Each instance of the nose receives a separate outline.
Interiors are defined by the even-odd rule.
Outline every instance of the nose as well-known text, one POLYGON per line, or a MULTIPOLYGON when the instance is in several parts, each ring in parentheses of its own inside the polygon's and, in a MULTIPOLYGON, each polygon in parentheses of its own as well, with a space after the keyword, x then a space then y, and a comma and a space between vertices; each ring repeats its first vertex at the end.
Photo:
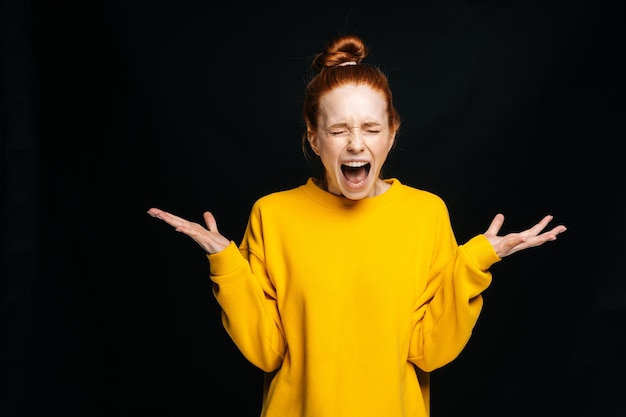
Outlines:
POLYGON ((362 150, 364 146, 363 138, 360 130, 358 129, 353 129, 350 134, 349 137, 347 149, 352 152, 357 152, 362 150))

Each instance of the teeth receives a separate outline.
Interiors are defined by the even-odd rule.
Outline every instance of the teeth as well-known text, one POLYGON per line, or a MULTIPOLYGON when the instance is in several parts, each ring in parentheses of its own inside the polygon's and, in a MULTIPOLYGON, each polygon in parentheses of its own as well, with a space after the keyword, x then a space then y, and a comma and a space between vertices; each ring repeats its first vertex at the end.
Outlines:
POLYGON ((367 162, 361 161, 349 161, 351 162, 346 162, 342 165, 345 165, 349 167, 354 168, 362 167, 368 164, 367 162))

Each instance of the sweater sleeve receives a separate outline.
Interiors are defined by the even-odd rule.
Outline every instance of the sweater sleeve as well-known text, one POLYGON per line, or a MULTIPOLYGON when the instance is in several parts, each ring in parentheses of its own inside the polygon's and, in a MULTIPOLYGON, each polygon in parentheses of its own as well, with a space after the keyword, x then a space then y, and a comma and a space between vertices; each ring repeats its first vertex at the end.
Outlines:
POLYGON ((219 253, 207 255, 210 263, 210 273, 213 284, 213 292, 222 310, 222 322, 225 329, 242 354, 253 364, 265 372, 270 372, 278 368, 282 363, 286 348, 278 312, 275 294, 263 267, 262 259, 249 251, 242 248, 238 249, 233 241, 229 246, 219 253))
POLYGON ((423 370, 429 372, 446 365, 458 356, 469 340, 482 308, 483 302, 481 293, 490 285, 492 276, 488 268, 500 260, 487 238, 479 234, 463 245, 456 246, 451 236, 447 245, 451 247, 452 256, 430 277, 425 291, 416 303, 414 314, 414 324, 409 351, 409 360, 423 370))

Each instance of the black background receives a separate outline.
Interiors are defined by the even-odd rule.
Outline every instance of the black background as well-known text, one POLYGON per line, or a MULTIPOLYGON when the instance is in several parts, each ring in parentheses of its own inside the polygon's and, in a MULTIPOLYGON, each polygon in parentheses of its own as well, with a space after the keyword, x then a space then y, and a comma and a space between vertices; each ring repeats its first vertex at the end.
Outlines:
POLYGON ((338 33, 357 33, 371 48, 368 61, 388 72, 403 125, 386 172, 408 184, 435 192, 446 200, 459 243, 485 230, 497 211, 506 215, 503 233, 525 229, 549 213, 569 228, 557 241, 512 256, 493 266, 494 282, 484 295, 485 307, 467 348, 454 362, 432 374, 432 416, 525 416, 529 415, 624 416, 626 278, 621 264, 626 230, 624 164, 623 11, 616 1, 295 2, 285 5, 245 2, 218 5, 197 1, 2 1, 2 138, 3 416, 256 416, 260 408, 262 375, 241 356, 223 330, 208 278, 208 264, 199 246, 145 213, 153 205, 201 223, 203 210, 213 210, 222 233, 239 242, 253 201, 266 193, 302 184, 312 172, 300 152, 300 105, 310 58, 338 33))

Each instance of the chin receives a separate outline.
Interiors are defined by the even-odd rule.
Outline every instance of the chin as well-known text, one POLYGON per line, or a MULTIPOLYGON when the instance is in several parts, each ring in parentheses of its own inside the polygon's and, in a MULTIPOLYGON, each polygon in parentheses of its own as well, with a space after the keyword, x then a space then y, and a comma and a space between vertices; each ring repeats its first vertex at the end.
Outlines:
POLYGON ((342 181, 340 189, 341 195, 349 199, 354 200, 358 200, 369 197, 374 195, 375 185, 371 183, 371 178, 366 178, 360 185, 355 187, 350 185, 347 180, 342 178, 342 181))

